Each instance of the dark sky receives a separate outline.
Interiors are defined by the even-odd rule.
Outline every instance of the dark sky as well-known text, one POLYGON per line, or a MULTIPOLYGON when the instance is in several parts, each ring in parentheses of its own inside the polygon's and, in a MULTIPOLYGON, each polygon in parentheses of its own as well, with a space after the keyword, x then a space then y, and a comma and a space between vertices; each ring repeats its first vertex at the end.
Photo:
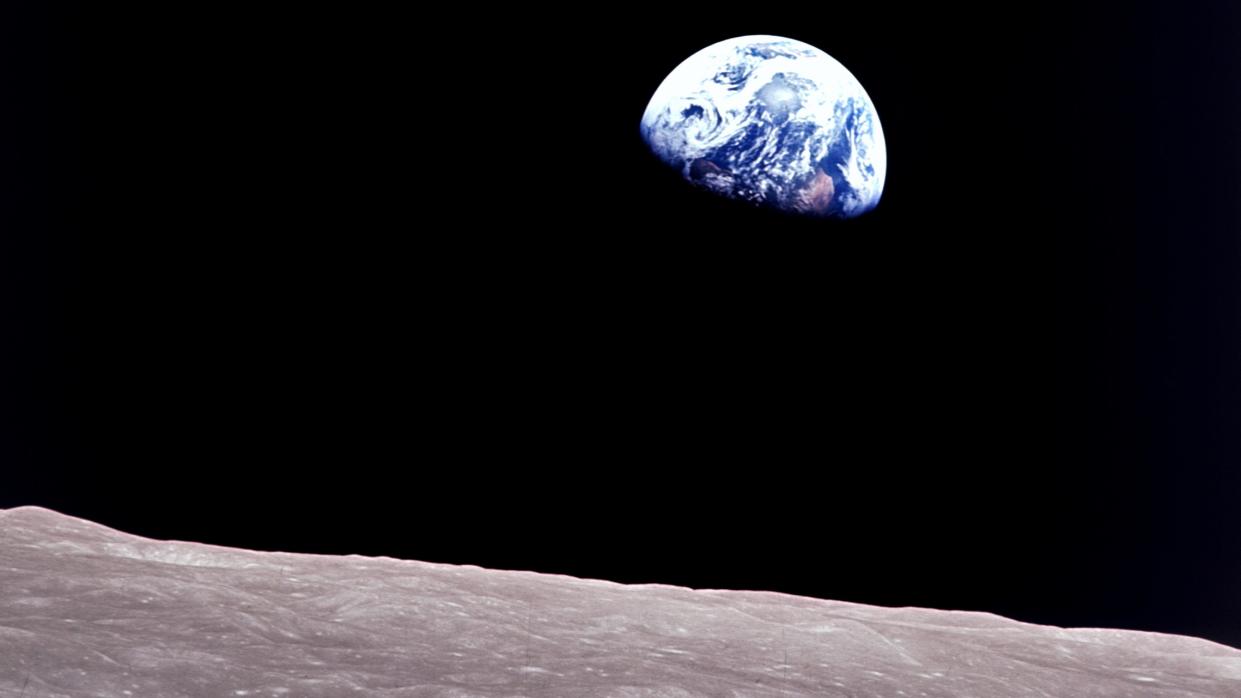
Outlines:
POLYGON ((785 19, 654 9, 472 12, 469 17, 367 13, 339 8, 263 14, 184 9, 31 11, 6 23, 2 197, 3 379, 0 390, 0 505, 41 504, 140 534, 270 549, 364 553, 696 586, 762 588, 862 602, 993 611, 1032 622, 1186 632, 1241 646, 1241 48, 1241 11, 1224 4, 1129 3, 1123 10, 917 10, 871 3, 856 11, 801 10, 785 19), (679 61, 715 40, 756 32, 789 36, 825 49, 858 76, 878 107, 889 149, 888 183, 879 209, 845 225, 802 221, 723 202, 689 189, 645 151, 637 126, 649 95, 679 61))

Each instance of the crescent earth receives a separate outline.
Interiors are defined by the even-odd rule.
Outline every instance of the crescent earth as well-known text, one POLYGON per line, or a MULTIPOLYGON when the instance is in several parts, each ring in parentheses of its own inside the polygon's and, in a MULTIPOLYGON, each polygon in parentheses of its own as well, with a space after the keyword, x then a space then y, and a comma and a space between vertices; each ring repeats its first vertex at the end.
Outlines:
POLYGON ((641 134, 655 155, 695 185, 726 197, 794 213, 829 218, 854 218, 876 207, 882 195, 887 164, 886 143, 874 104, 857 79, 844 66, 823 51, 799 41, 775 36, 745 36, 718 42, 694 54, 673 70, 656 90, 641 120, 641 134))

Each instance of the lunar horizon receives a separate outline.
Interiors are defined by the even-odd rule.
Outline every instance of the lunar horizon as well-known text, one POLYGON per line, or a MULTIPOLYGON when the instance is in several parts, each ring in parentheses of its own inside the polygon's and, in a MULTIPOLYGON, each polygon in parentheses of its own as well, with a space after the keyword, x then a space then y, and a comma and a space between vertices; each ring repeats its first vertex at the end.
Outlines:
POLYGON ((607 696, 611 697, 912 696, 1216 696, 1241 694, 1241 652, 1203 639, 1136 631, 1058 628, 1021 623, 985 613, 871 606, 757 591, 698 590, 657 584, 629 585, 564 576, 379 558, 255 552, 194 543, 147 540, 35 506, 0 512, 0 695, 57 698, 284 696, 607 696))

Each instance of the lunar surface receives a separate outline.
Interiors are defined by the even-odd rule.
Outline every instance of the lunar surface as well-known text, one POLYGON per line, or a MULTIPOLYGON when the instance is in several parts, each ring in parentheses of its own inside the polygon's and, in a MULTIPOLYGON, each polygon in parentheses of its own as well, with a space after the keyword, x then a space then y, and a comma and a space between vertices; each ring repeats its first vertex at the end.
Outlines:
POLYGON ((877 607, 762 592, 708 591, 656 585, 631 586, 560 576, 388 559, 252 552, 198 544, 146 540, 48 510, 28 507, 0 512, 0 696, 28 698, 95 696, 102 698, 515 696, 631 697, 820 696, 1065 696, 1241 696, 1241 652, 1200 639, 1129 631, 1040 627, 980 613, 877 607))

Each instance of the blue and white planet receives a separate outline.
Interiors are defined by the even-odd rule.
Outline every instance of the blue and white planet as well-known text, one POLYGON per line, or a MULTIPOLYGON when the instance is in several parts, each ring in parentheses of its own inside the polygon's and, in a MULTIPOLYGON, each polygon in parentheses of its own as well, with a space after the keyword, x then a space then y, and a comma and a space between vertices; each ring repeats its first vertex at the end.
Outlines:
POLYGON ((745 36, 722 41, 696 52, 673 70, 656 90, 642 118, 641 133, 654 153, 695 185, 724 196, 793 213, 832 218, 854 218, 876 207, 882 195, 887 163, 885 139, 873 102, 858 81, 844 66, 823 51, 800 41, 773 36, 745 36))

